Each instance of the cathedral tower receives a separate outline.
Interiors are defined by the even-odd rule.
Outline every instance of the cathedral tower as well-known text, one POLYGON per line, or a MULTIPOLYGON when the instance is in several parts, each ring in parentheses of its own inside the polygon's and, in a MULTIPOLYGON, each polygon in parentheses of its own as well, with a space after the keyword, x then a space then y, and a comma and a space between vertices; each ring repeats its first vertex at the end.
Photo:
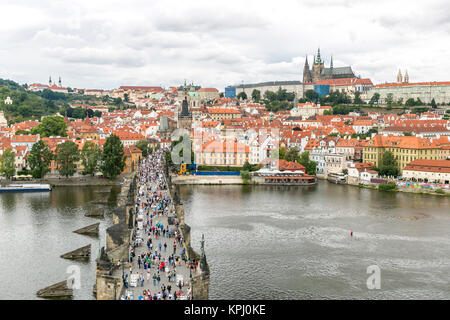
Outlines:
POLYGON ((324 62, 321 58, 320 53, 320 48, 319 48, 313 65, 312 74, 312 81, 315 82, 323 80, 321 78, 322 69, 323 70, 324 68, 324 62))
POLYGON ((405 73, 404 79, 404 83, 409 83, 409 76, 407 70, 405 73))
POLYGON ((309 67, 308 60, 307 56, 306 56, 304 68, 303 73, 303 83, 312 83, 312 79, 311 72, 309 67))
POLYGON ((400 69, 397 76, 397 83, 402 83, 403 82, 402 78, 402 74, 400 69))

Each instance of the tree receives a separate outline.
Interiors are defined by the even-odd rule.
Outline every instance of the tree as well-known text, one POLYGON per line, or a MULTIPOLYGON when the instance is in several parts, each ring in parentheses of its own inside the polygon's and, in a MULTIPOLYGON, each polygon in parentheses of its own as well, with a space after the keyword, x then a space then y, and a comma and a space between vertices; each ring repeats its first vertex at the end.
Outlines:
POLYGON ((125 93, 124 96, 124 100, 125 102, 129 102, 129 97, 128 93, 125 93))
POLYGON ((252 171, 253 167, 248 161, 246 161, 243 166, 243 170, 248 172, 252 171))
POLYGON ((299 154, 298 149, 294 148, 291 148, 286 155, 285 159, 286 161, 295 162, 299 162, 300 160, 300 158, 299 154))
POLYGON ((80 160, 80 155, 77 144, 69 140, 68 140, 63 143, 59 144, 56 149, 55 159, 57 162, 57 167, 60 175, 67 178, 73 175, 76 171, 76 162, 80 160))
POLYGON ((405 105, 406 106, 415 106, 415 102, 414 98, 410 98, 406 100, 405 105))
POLYGON ((392 93, 388 93, 386 97, 386 104, 390 107, 391 107, 394 101, 394 97, 392 93))
POLYGON ((318 101, 319 97, 318 93, 313 90, 310 89, 305 92, 305 97, 308 102, 314 102, 314 103, 318 101))
POLYGON ((136 147, 142 151, 142 155, 143 157, 147 157, 149 153, 149 150, 148 141, 144 140, 139 140, 135 145, 136 147))
POLYGON ((437 105, 434 98, 433 98, 431 102, 432 109, 433 108, 437 108, 437 105))
POLYGON ((360 96, 361 96, 361 93, 358 91, 356 91, 354 95, 354 99, 353 103, 356 104, 363 104, 363 102, 360 96))
POLYGON ((271 102, 275 101, 277 97, 276 93, 275 93, 272 91, 267 90, 264 94, 264 98, 270 102, 271 102))
POLYGON ((42 139, 33 145, 31 151, 28 157, 28 163, 30 167, 32 176, 36 179, 42 179, 49 170, 49 166, 53 157, 53 156, 49 148, 42 139))
POLYGON ((259 90, 255 89, 252 92, 252 97, 253 101, 257 102, 258 104, 261 99, 261 92, 259 90))
POLYGON ((311 175, 315 175, 316 174, 316 170, 317 164, 316 162, 309 159, 309 152, 303 152, 300 156, 299 163, 303 165, 305 167, 306 173, 307 174, 311 175))
POLYGON ((97 109, 94 113, 94 116, 100 118, 102 116, 102 112, 98 110, 97 109))
POLYGON ((43 118, 42 122, 37 126, 31 129, 31 134, 40 134, 41 137, 58 136, 67 136, 67 125, 63 117, 57 116, 49 116, 44 118, 43 118))
POLYGON ((88 118, 92 118, 94 115, 94 111, 91 109, 86 109, 86 114, 88 118))
POLYGON ((1 174, 5 176, 8 180, 9 179, 15 174, 15 154, 12 149, 13 148, 7 148, 3 153, 1 160, 1 165, 0 170, 1 174))
POLYGON ((375 104, 378 104, 378 102, 380 98, 380 94, 376 92, 375 94, 374 92, 374 94, 370 100, 369 104, 372 106, 375 104))
POLYGON ((125 153, 124 155, 123 145, 118 136, 112 134, 106 141, 103 147, 102 160, 101 170, 104 176, 110 179, 114 179, 116 177, 124 170, 126 158, 125 153))
POLYGON ((383 155, 381 160, 381 164, 379 167, 379 174, 382 176, 398 176, 399 172, 397 162, 394 156, 391 151, 386 151, 383 155))
POLYGON ((84 145, 81 152, 82 163, 84 168, 84 173, 87 174, 94 175, 98 168, 98 163, 100 159, 101 151, 100 147, 96 144, 91 141, 87 141, 84 145))
POLYGON ((287 91, 286 89, 282 89, 280 86, 276 94, 277 96, 277 100, 280 101, 287 101, 287 91))
POLYGON ((241 100, 247 100, 247 94, 243 91, 244 92, 240 92, 237 96, 238 99, 241 100))

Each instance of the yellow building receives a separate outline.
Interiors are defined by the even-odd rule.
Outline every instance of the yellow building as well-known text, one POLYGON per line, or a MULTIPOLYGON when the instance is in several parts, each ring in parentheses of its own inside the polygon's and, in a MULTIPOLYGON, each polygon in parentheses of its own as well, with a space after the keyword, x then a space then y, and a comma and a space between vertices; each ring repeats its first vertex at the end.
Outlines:
POLYGON ((401 173, 406 164, 418 159, 441 160, 441 154, 440 145, 430 139, 426 139, 413 136, 387 136, 377 135, 363 145, 363 162, 369 162, 374 163, 376 167, 379 167, 383 154, 387 151, 391 151, 397 161, 398 167, 401 173))
POLYGON ((142 151, 138 148, 135 146, 127 146, 129 147, 124 147, 124 151, 126 158, 125 167, 122 173, 123 174, 134 172, 139 164, 139 162, 142 157, 142 151))

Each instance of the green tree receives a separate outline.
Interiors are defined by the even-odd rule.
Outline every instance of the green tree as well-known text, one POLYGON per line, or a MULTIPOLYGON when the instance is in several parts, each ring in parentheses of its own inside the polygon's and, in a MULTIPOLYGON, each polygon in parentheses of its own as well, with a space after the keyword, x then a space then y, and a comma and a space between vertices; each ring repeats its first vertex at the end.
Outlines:
POLYGON ((248 161, 246 161, 243 166, 243 170, 248 172, 252 171, 253 167, 248 161))
POLYGON ((382 176, 398 176, 399 172, 398 165, 396 160, 392 152, 388 151, 386 151, 383 155, 381 160, 381 164, 379 167, 379 174, 382 176))
POLYGON ((280 86, 276 94, 277 96, 277 100, 280 101, 287 101, 287 91, 286 89, 282 89, 280 86))
POLYGON ((43 118, 42 122, 37 126, 31 129, 32 134, 40 134, 41 137, 58 136, 67 136, 67 125, 63 117, 57 116, 49 116, 44 118, 43 118))
POLYGON ((240 174, 244 184, 248 184, 249 180, 251 180, 251 176, 249 172, 250 171, 243 170, 239 172, 241 173, 240 174))
POLYGON ((12 149, 13 148, 8 148, 3 152, 1 160, 1 165, 0 170, 1 174, 5 176, 8 180, 9 179, 15 174, 15 154, 12 149))
POLYGON ((237 96, 238 99, 241 100, 247 100, 247 94, 243 91, 244 92, 240 92, 237 96))
POLYGON ((84 169, 84 173, 87 174, 94 175, 98 168, 98 164, 100 159, 101 151, 100 147, 96 144, 91 141, 87 141, 84 145, 81 152, 81 156, 82 162, 84 169))
POLYGON ((295 148, 291 148, 286 155, 285 160, 293 162, 299 162, 300 160, 300 156, 298 151, 299 150, 295 148))
POLYGON ((300 156, 299 163, 303 165, 305 167, 306 173, 307 174, 311 175, 315 175, 316 173, 317 162, 310 160, 309 156, 309 152, 305 151, 307 152, 303 152, 300 156))
POLYGON ((126 159, 123 148, 123 145, 118 136, 112 134, 106 141, 103 147, 102 160, 101 170, 104 176, 110 179, 113 179, 119 175, 124 170, 126 159))
POLYGON ((356 104, 363 104, 363 102, 361 98, 361 93, 358 91, 356 91, 354 95, 354 99, 353 103, 356 104))
POLYGON ((431 102, 432 109, 433 108, 437 108, 437 105, 434 98, 433 98, 431 102))
POLYGON ((380 94, 376 92, 375 94, 374 92, 374 94, 370 100, 369 104, 372 106, 375 104, 378 104, 380 98, 380 94))
POLYGON ((63 143, 59 144, 56 149, 55 159, 57 163, 57 167, 60 175, 67 178, 73 175, 76 171, 76 162, 80 160, 80 154, 77 145, 73 142, 69 140, 63 143))
POLYGON ((388 93, 386 97, 386 102, 387 106, 391 107, 394 101, 394 97, 392 93, 388 93))
POLYGON ((270 102, 272 102, 276 100, 277 99, 277 95, 273 91, 267 90, 264 94, 264 98, 270 102))
POLYGON ((53 156, 49 148, 42 139, 36 143, 32 147, 32 148, 28 157, 28 164, 30 167, 33 178, 42 179, 49 170, 49 166, 53 157, 53 156))
POLYGON ((125 93, 124 96, 124 100, 125 102, 129 102, 129 97, 128 93, 125 93))
POLYGON ((258 104, 261 99, 261 92, 259 90, 255 89, 252 92, 252 97, 253 101, 257 102, 258 104))
POLYGON ((149 153, 149 148, 148 143, 149 145, 148 141, 144 140, 139 140, 135 145, 136 147, 142 151, 142 153, 143 157, 147 157, 149 153))
POLYGON ((415 106, 415 102, 414 98, 410 98, 406 100, 405 105, 406 106, 415 106))
POLYGON ((309 89, 311 90, 307 90, 304 95, 307 101, 310 102, 314 102, 314 103, 318 101, 319 97, 318 93, 313 90, 309 89))

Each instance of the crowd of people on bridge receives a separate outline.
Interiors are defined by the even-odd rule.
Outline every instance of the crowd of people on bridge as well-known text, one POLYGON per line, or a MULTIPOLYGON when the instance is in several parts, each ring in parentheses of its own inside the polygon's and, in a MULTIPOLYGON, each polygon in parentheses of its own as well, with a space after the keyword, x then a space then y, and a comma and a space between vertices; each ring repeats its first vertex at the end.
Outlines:
POLYGON ((189 268, 195 272, 198 263, 187 259, 184 244, 184 239, 179 231, 174 206, 170 194, 164 172, 163 163, 164 150, 158 150, 141 161, 138 176, 135 229, 133 235, 133 241, 129 249, 129 274, 122 273, 125 292, 121 299, 134 299, 136 293, 139 300, 167 300, 190 299, 191 293, 190 281, 185 279, 189 274, 189 268))

